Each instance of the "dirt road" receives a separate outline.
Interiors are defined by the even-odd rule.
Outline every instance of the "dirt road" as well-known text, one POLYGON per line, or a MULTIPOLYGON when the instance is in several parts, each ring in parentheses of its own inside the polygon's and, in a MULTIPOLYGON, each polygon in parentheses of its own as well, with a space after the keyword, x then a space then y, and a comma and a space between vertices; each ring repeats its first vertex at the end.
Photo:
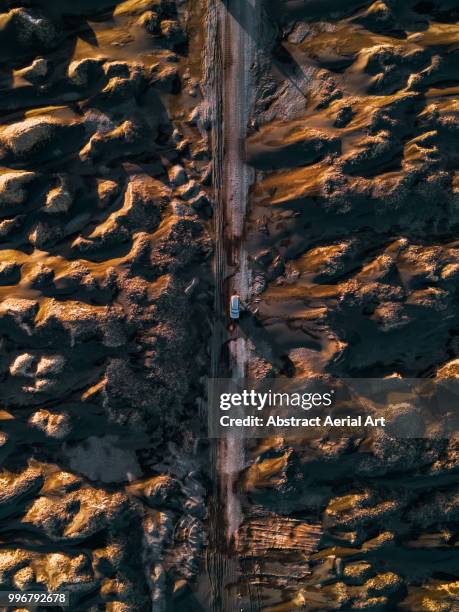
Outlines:
MULTIPOLYGON (((210 0, 208 35, 214 37, 208 48, 212 50, 213 65, 208 64, 208 75, 212 84, 209 89, 213 136, 213 154, 215 205, 215 234, 216 248, 215 261, 216 295, 215 301, 216 319, 212 348, 212 376, 240 379, 245 376, 249 355, 249 346, 239 327, 228 334, 228 299, 231 294, 238 293, 243 304, 248 300, 250 289, 250 274, 244 240, 244 226, 250 186, 253 180, 253 172, 244 162, 244 145, 253 97, 251 69, 256 57, 256 42, 258 0, 210 0), (221 360, 225 343, 228 348, 228 356, 222 368, 221 360)), ((242 600, 237 591, 239 569, 237 558, 232 553, 233 537, 243 519, 239 497, 236 490, 236 481, 244 466, 244 450, 241 440, 229 438, 215 446, 212 459, 215 463, 214 474, 218 481, 217 494, 211 531, 224 532, 223 538, 213 535, 216 558, 213 563, 214 610, 236 611, 254 609, 250 603, 242 600), (226 554, 219 556, 219 547, 225 549, 226 554)))
MULTIPOLYGON (((225 5, 221 5, 220 13, 221 31, 224 52, 223 119, 224 148, 223 169, 223 188, 225 223, 225 236, 227 248, 227 265, 232 273, 228 281, 228 293, 238 293, 243 304, 249 299, 250 276, 247 253, 244 241, 244 224, 247 207, 249 187, 253 179, 253 173, 244 162, 243 151, 252 100, 252 92, 250 68, 255 58, 255 51, 253 32, 246 30, 248 24, 252 30, 256 25, 252 23, 255 0, 226 0, 225 5)), ((221 458, 221 475, 225 482, 227 539, 231 540, 242 519, 239 501, 235 490, 235 480, 244 466, 244 450, 239 439, 229 438, 226 443, 221 458)), ((233 379, 240 379, 244 378, 249 357, 249 347, 238 326, 236 332, 229 342, 230 362, 230 374, 233 379)))

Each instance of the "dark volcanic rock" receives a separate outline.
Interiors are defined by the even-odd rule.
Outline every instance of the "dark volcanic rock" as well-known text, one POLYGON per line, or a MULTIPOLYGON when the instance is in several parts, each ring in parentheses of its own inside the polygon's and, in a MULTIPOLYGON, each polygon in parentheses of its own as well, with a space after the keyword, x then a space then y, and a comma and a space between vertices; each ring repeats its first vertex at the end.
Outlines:
POLYGON ((168 168, 180 165, 187 180, 201 175, 202 161, 180 152, 173 134, 186 132, 187 141, 201 143, 200 131, 185 125, 177 97, 184 72, 198 82, 197 65, 186 46, 188 15, 181 3, 165 0, 38 1, 17 3, 0 17, 0 49, 2 56, 0 116, 0 244, 0 314, 2 398, 0 452, 2 458, 0 508, 6 534, 0 549, 0 584, 5 589, 65 590, 71 593, 75 608, 143 611, 152 607, 163 611, 172 604, 171 584, 182 579, 191 585, 199 571, 203 548, 204 490, 200 455, 192 451, 202 432, 196 417, 195 398, 203 396, 200 380, 207 367, 208 303, 211 246, 206 226, 189 201, 198 195, 208 204, 204 186, 193 182, 182 209, 171 204, 182 181, 169 181, 168 168), (174 465, 159 465, 171 454, 172 440, 181 450, 174 465), (201 288, 200 297, 184 290, 193 282, 201 288))

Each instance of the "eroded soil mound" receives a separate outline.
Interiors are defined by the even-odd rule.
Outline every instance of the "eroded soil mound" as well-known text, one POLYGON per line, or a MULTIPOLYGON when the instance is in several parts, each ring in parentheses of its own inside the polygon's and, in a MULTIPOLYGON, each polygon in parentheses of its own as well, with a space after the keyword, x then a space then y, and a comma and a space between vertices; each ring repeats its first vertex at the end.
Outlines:
MULTIPOLYGON (((457 377, 458 291, 458 106, 457 41, 459 17, 457 2, 303 1, 266 5, 264 62, 259 65, 257 102, 246 147, 248 162, 258 171, 252 191, 249 236, 253 279, 252 305, 243 326, 254 347, 253 376, 418 377, 457 377)), ((240 551, 252 573, 248 580, 267 609, 455 611, 458 599, 458 553, 457 440, 394 440, 383 436, 370 439, 289 443, 278 438, 254 445, 250 466, 240 479, 246 519, 240 551), (260 559, 252 563, 249 550, 258 550, 260 559), (310 559, 305 568, 299 549, 310 559)))
POLYGON ((200 8, 191 15, 181 3, 160 0, 77 2, 17 2, 0 14, 0 276, 1 407, 0 582, 2 590, 18 588, 66 590, 72 594, 72 610, 164 610, 196 575, 204 541, 205 506, 200 451, 194 442, 200 431, 196 400, 202 393, 199 380, 207 367, 208 316, 212 244, 206 230, 212 207, 207 191, 209 155, 204 137, 188 118, 200 101, 198 60, 188 45, 188 36, 200 37, 200 8))

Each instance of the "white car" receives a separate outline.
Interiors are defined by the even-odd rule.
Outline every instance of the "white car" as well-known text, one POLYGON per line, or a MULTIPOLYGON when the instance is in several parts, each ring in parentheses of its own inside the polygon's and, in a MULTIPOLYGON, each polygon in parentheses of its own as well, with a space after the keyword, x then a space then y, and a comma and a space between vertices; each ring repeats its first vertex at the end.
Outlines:
POLYGON ((235 320, 239 319, 240 313, 240 300, 239 295, 236 294, 231 296, 230 303, 230 318, 234 320, 235 320))

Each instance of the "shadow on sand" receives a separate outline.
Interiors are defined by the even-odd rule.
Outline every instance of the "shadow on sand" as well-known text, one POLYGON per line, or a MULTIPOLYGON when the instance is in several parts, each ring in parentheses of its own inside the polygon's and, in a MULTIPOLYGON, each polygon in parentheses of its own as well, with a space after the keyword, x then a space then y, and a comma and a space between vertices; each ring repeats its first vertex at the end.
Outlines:
MULTIPOLYGON (((259 9, 255 9, 249 0, 222 0, 228 11, 247 33, 256 43, 257 47, 261 48, 263 44, 261 35, 262 25, 259 18, 259 9)), ((271 57, 273 65, 280 73, 284 78, 289 80, 299 93, 306 98, 307 94, 302 90, 302 84, 306 77, 301 66, 287 49, 279 41, 278 35, 271 51, 271 57)), ((271 26, 277 33, 278 29, 277 21, 279 21, 278 14, 283 15, 287 9, 287 3, 281 3, 283 8, 272 10, 271 5, 272 3, 265 0, 257 0, 261 2, 261 19, 268 21, 271 26)))

